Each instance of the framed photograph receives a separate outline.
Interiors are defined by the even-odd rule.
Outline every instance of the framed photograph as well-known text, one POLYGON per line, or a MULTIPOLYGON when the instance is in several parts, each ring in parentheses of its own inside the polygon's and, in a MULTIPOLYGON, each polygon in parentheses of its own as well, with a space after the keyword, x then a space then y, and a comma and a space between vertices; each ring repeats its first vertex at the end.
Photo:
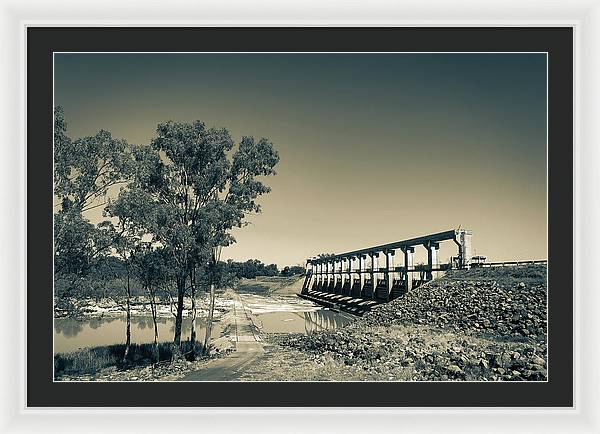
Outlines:
MULTIPOLYGON (((96 394, 59 393, 63 387, 85 390, 97 382, 112 382, 122 398, 144 382, 180 382, 176 387, 191 391, 199 380, 209 393, 174 401, 168 394, 145 394, 141 405, 249 405, 242 390, 263 390, 254 405, 572 405, 572 334, 548 334, 548 325, 572 323, 572 293, 549 290, 573 280, 568 265, 552 274, 553 265, 571 257, 570 214, 571 191, 552 191, 554 173, 570 176, 562 161, 573 152, 560 138, 573 131, 569 121, 551 124, 548 119, 572 119, 572 28, 318 28, 155 28, 27 28, 29 98, 52 97, 51 130, 37 129, 33 116, 47 104, 29 104, 29 143, 39 143, 45 133, 53 142, 46 154, 53 157, 53 255, 46 257, 54 280, 28 287, 54 286, 47 303, 53 306, 53 365, 36 358, 28 399, 43 405, 42 384, 47 384, 52 404, 64 398, 66 406, 132 404, 136 401, 108 402, 96 394), (501 382, 518 382, 520 394, 493 392, 501 382), (151 51, 160 40, 179 50, 151 51), (323 394, 299 396, 306 383, 323 394), (442 51, 434 51, 429 41, 446 41, 442 51), (52 82, 32 74, 52 70, 52 82), (386 392, 344 394, 350 388, 386 392), (143 41, 141 47, 128 46, 127 40, 143 41), (95 41, 102 41, 93 51, 83 49, 95 41), (480 393, 451 393, 472 388, 480 393), (431 395, 430 388, 449 391, 431 395)), ((47 307, 38 293, 27 319, 37 321, 47 307)), ((49 165, 40 152, 31 176, 49 165)), ((39 265, 47 251, 31 248, 39 265)), ((28 197, 40 204, 45 190, 39 190, 28 197)), ((35 224, 35 229, 52 235, 51 227, 35 224)), ((30 336, 27 342, 39 349, 41 343, 30 336)))
POLYGON ((189 419, 235 413, 240 419, 218 423, 223 429, 270 412, 275 431, 291 417, 311 428, 347 424, 350 431, 379 417, 387 421, 381 430, 392 430, 404 411, 414 422, 414 430, 444 430, 447 423, 486 427, 483 414, 495 419, 515 415, 494 427, 499 432, 538 429, 540 413, 555 419, 557 431, 582 413, 577 306, 581 297, 577 239, 578 195, 578 23, 499 25, 215 25, 66 25, 22 22, 23 144, 25 223, 22 341, 23 416, 69 412, 74 423, 85 423, 77 413, 111 412, 118 418, 180 414, 189 419))

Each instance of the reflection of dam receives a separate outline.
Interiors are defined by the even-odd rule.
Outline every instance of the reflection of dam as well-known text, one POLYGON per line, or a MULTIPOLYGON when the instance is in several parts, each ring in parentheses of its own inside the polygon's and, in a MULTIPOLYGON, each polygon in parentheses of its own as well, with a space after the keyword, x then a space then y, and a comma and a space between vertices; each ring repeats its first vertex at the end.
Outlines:
POLYGON ((299 317, 301 313, 304 317, 305 331, 308 334, 322 330, 332 330, 343 326, 352 320, 348 317, 338 313, 327 310, 309 311, 311 312, 296 313, 299 317))
POLYGON ((311 333, 319 330, 334 329, 345 325, 352 321, 354 317, 346 313, 323 309, 313 311, 277 311, 252 315, 252 321, 255 326, 260 332, 273 333, 311 333))

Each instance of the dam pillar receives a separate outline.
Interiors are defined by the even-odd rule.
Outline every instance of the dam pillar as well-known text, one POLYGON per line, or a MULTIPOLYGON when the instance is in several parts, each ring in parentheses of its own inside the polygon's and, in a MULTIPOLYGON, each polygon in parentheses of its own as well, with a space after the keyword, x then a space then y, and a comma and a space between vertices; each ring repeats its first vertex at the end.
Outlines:
POLYGON ((330 267, 329 274, 330 272, 329 291, 332 293, 334 293, 335 283, 335 262, 336 261, 332 260, 330 262, 330 267))
POLYGON ((348 257, 348 265, 346 270, 347 272, 347 278, 348 282, 347 286, 348 288, 346 292, 346 295, 352 296, 352 289, 354 281, 353 272, 353 262, 354 258, 352 257, 348 257))
POLYGON ((394 262, 395 250, 389 250, 385 252, 386 256, 386 269, 385 278, 387 286, 387 299, 389 301, 392 290, 394 279, 394 262))
POLYGON ((359 293, 361 297, 362 297, 365 285, 365 263, 366 255, 362 254, 358 256, 359 268, 358 267, 359 280, 359 289, 360 289, 359 293))
POLYGON ((321 262, 319 264, 319 290, 321 290, 322 292, 324 285, 324 264, 325 263, 321 262))
POLYGON ((331 293, 335 293, 336 280, 337 278, 336 272, 336 268, 337 260, 332 260, 331 263, 331 284, 330 289, 331 287, 331 293))
POLYGON ((376 290, 377 286, 378 274, 376 271, 378 268, 378 264, 379 252, 372 252, 370 253, 371 259, 371 281, 372 291, 371 298, 374 299, 376 298, 376 290))
POLYGON ((338 275, 338 279, 340 283, 340 294, 341 292, 341 288, 343 288, 343 286, 345 278, 343 271, 344 270, 344 266, 345 258, 340 258, 339 263, 338 275))
POLYGON ((317 268, 315 263, 311 261, 310 264, 310 279, 307 286, 307 289, 310 290, 314 287, 316 287, 317 272, 317 268))
MULTIPOLYGON (((340 258, 339 260, 338 277, 339 291, 340 295, 343 292, 344 278, 345 277, 343 272, 344 266, 345 258, 340 258)), ((338 286, 335 287, 338 288, 338 286)))
POLYGON ((305 276, 301 292, 303 294, 307 292, 310 288, 311 284, 310 286, 313 276, 312 267, 312 263, 308 259, 305 265, 305 276))
POLYGON ((439 268, 438 253, 439 247, 439 243, 435 242, 428 242, 422 245, 427 249, 428 263, 428 267, 426 271, 425 279, 428 281, 438 277, 439 272, 433 270, 439 268))
POLYGON ((405 290, 408 291, 412 290, 413 286, 413 275, 412 271, 413 269, 414 251, 414 247, 411 246, 402 248, 404 255, 404 282, 405 290))

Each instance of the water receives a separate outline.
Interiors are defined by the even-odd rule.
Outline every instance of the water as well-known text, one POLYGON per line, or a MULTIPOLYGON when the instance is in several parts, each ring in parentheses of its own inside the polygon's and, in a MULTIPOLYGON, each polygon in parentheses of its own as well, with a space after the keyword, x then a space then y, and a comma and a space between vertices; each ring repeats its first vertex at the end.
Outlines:
POLYGON ((353 315, 329 310, 316 305, 309 301, 296 297, 265 296, 253 294, 242 294, 241 298, 250 314, 253 322, 262 332, 273 333, 311 333, 318 330, 333 329, 340 327, 352 321, 353 315))
MULTIPOLYGON (((125 343, 126 322, 125 318, 118 317, 116 318, 93 318, 82 320, 78 320, 67 318, 55 318, 54 323, 54 352, 71 352, 80 348, 125 343)), ((135 317, 131 318, 131 339, 133 343, 151 343, 154 339, 154 331, 152 317, 135 317)), ((172 341, 174 334, 175 318, 157 318, 159 338, 159 342, 172 341)), ((182 340, 189 339, 191 328, 191 319, 185 317, 182 324, 182 340)), ((205 324, 204 319, 196 319, 196 332, 199 341, 203 340, 205 332, 205 324)), ((212 334, 213 338, 219 337, 221 330, 217 321, 213 326, 212 334)))
MULTIPOLYGON (((348 314, 332 311, 318 307, 311 303, 297 298, 268 297, 252 295, 243 295, 244 302, 254 324, 260 331, 268 333, 311 333, 315 331, 340 327, 352 321, 353 317, 348 314)), ((126 322, 124 317, 113 317, 111 318, 92 318, 81 320, 66 318, 58 318, 54 320, 54 352, 71 352, 81 348, 125 343, 126 322)), ((131 322, 131 337, 133 343, 153 343, 154 335, 152 318, 148 316, 133 316, 131 322)), ((171 317, 157 319, 160 342, 173 340, 175 320, 171 317)), ((197 338, 202 341, 205 333, 205 318, 197 318, 196 323, 197 338)), ((188 339, 190 334, 191 318, 184 318, 182 325, 182 340, 188 339)), ((219 338, 224 326, 218 321, 213 325, 212 338, 219 338)))
POLYGON ((345 325, 352 321, 353 317, 348 314, 322 309, 318 310, 305 312, 275 312, 252 315, 252 319, 254 323, 261 331, 269 333, 311 333, 317 331, 329 329, 335 329, 345 325))

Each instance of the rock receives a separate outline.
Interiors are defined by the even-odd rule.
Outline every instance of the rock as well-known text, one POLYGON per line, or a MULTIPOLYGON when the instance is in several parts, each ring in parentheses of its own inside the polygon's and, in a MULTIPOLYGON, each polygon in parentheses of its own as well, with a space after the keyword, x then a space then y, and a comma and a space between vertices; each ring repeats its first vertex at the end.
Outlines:
POLYGON ((447 368, 448 371, 454 374, 459 374, 463 373, 463 370, 459 367, 456 365, 449 365, 447 368))
POLYGON ((503 267, 506 269, 465 270, 452 272, 446 277, 436 280, 417 288, 398 299, 383 305, 368 313, 363 318, 365 323, 372 325, 401 324, 423 324, 475 332, 482 330, 491 330, 504 336, 539 336, 543 338, 546 333, 546 301, 547 289, 545 279, 545 266, 530 266, 518 267, 519 275, 539 276, 539 280, 527 287, 523 281, 517 281, 511 284, 512 274, 517 267, 503 267), (499 281, 467 280, 468 274, 484 273, 497 277, 499 281), (459 279, 453 280, 456 275, 459 279))
POLYGON ((534 356, 531 360, 532 363, 536 365, 542 366, 542 367, 546 365, 546 364, 545 360, 538 356, 534 356))
POLYGON ((228 351, 233 349, 233 344, 229 338, 227 337, 221 337, 211 342, 211 345, 210 354, 214 354, 228 351))

